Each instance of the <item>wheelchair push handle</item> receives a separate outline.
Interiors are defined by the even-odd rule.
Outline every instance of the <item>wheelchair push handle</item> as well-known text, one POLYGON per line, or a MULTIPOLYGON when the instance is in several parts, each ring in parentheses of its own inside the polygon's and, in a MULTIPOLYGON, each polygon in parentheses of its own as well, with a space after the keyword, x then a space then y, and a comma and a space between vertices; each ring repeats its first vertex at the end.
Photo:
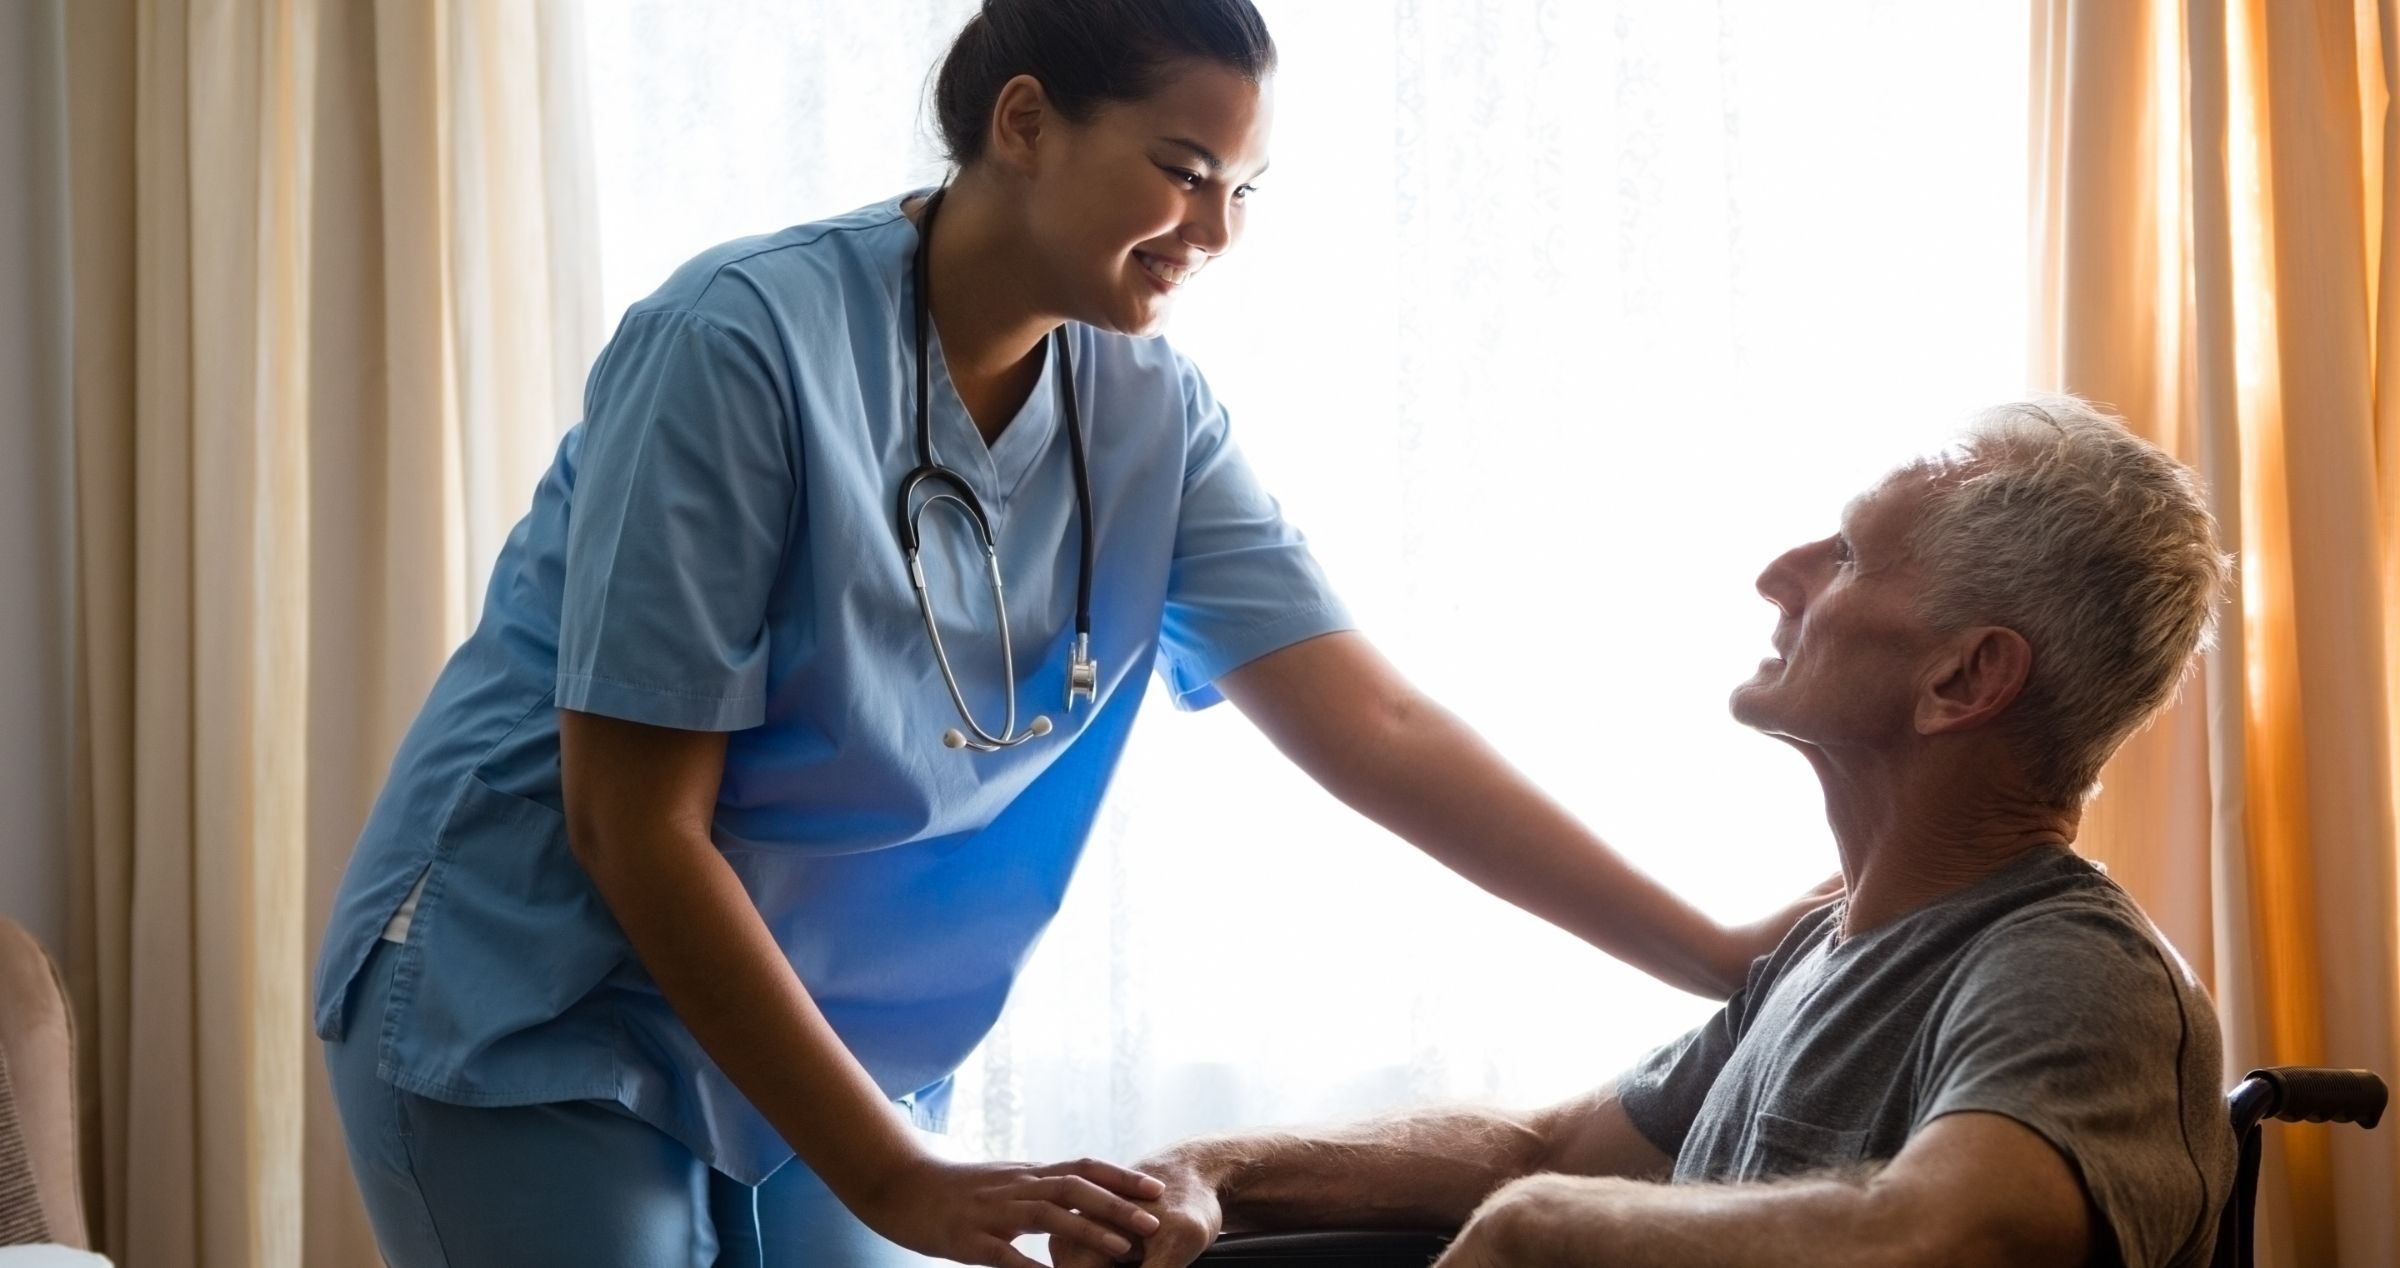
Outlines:
POLYGON ((2256 1102, 2260 1118, 2271 1116, 2284 1122, 2326 1122, 2355 1123, 2371 1130, 2379 1121, 2388 1103, 2388 1089, 2382 1079, 2371 1071, 2308 1067, 2277 1067, 2252 1071, 2234 1091, 2235 1102, 2256 1102))

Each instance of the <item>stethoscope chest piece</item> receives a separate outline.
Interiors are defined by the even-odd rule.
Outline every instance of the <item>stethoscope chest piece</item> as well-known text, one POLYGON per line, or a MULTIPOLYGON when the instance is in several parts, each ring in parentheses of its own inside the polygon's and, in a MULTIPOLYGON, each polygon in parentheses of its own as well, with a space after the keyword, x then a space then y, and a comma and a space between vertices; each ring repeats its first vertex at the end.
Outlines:
POLYGON ((1088 635, 1079 634, 1070 657, 1067 680, 1066 707, 1071 712, 1079 701, 1089 703, 1096 701, 1098 666, 1089 654, 1088 635))

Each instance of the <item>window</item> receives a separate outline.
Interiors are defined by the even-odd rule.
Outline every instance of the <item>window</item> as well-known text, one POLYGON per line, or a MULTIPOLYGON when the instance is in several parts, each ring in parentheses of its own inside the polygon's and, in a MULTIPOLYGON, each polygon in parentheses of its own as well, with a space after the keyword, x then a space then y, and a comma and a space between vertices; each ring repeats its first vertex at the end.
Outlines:
MULTIPOLYGON (((1253 204, 1248 240, 1189 293, 1169 335, 1204 367, 1248 450, 1385 652, 1637 863, 1725 919, 1762 914, 1835 868, 1815 783, 1799 757, 1729 721, 1723 699, 1763 655, 1774 618, 1750 582, 1775 553, 1828 532, 1843 501, 1892 463, 1940 441, 1972 410, 2020 394, 2025 370, 2027 19, 2015 6, 1928 6, 1881 0, 1559 3, 1554 0, 1258 0, 1281 46, 1274 164, 1253 204)), ((1315 791, 1228 708, 1186 717, 1153 699, 1067 905, 994 1037, 961 1074, 954 1126, 969 1147, 1017 1157, 1134 1156, 1185 1132, 1247 1122, 1338 1117, 1433 1097, 1533 1103, 1589 1087, 1710 1011, 1473 890, 1315 791)), ((932 66, 970 4, 627 0, 588 9, 607 300, 612 317, 705 245, 849 209, 939 177, 920 103, 932 66)))

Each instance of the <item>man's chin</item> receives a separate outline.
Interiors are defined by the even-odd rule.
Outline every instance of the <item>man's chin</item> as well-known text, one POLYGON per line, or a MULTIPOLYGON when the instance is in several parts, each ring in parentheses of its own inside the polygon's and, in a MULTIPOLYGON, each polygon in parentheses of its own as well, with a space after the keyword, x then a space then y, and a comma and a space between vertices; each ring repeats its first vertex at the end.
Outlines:
POLYGON ((1761 673, 1735 687, 1729 695, 1728 708, 1734 720, 1753 729, 1764 731, 1771 729, 1768 705, 1768 685, 1763 681, 1766 672, 1762 669, 1761 673))

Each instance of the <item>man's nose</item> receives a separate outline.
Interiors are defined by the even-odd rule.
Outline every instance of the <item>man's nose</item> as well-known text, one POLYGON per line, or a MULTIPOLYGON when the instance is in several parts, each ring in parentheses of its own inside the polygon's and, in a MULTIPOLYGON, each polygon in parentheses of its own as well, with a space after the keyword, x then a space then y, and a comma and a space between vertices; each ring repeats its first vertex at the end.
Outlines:
POLYGON ((1801 579, 1809 546, 1800 546, 1788 550, 1771 562, 1759 575, 1755 583, 1758 593, 1786 616, 1796 615, 1804 604, 1805 587, 1801 579))

